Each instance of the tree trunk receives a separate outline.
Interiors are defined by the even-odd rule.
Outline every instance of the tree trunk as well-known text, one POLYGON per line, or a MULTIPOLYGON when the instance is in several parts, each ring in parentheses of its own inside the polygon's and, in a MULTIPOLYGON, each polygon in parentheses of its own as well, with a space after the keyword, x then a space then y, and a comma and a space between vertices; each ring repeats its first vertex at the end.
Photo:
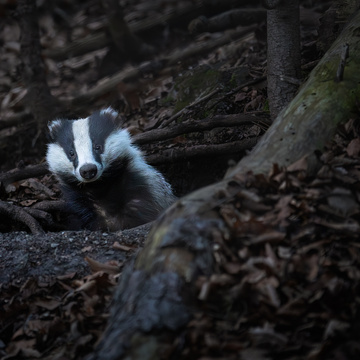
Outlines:
POLYGON ((108 30, 112 39, 112 47, 111 45, 109 51, 113 52, 114 61, 118 63, 129 61, 141 61, 152 52, 152 48, 144 43, 135 35, 132 32, 124 19, 124 15, 122 6, 120 6, 119 2, 115 0, 102 0, 103 5, 107 19, 108 30))
POLYGON ((26 103, 37 122, 38 131, 38 135, 44 131, 47 123, 58 115, 61 109, 58 101, 51 93, 46 80, 46 74, 44 64, 41 55, 40 37, 37 13, 36 1, 32 0, 20 0, 15 15, 18 21, 21 32, 20 42, 21 46, 22 74, 27 88, 26 103))
POLYGON ((212 247, 231 238, 230 225, 217 215, 216 209, 227 200, 242 192, 243 200, 249 195, 244 182, 246 172, 267 173, 276 162, 281 166, 287 166, 306 155, 314 154, 314 150, 321 150, 334 134, 337 126, 340 122, 348 120, 352 112, 358 111, 357 99, 360 95, 360 74, 358 70, 360 63, 360 44, 357 37, 360 32, 360 11, 344 30, 341 35, 314 70, 295 98, 279 116, 253 152, 232 169, 223 181, 199 190, 181 199, 168 210, 156 223, 149 235, 144 248, 123 276, 116 293, 109 323, 103 337, 91 359, 151 359, 160 358, 168 349, 164 343, 169 343, 168 339, 175 336, 191 317, 192 311, 202 296, 196 283, 200 276, 209 277, 215 270, 215 266, 212 247), (350 52, 342 81, 336 82, 336 74, 345 43, 349 44, 350 52))
POLYGON ((276 8, 267 11, 267 44, 268 98, 271 117, 275 118, 278 114, 293 98, 297 90, 300 77, 301 64, 300 43, 300 21, 299 0, 288 0, 280 2, 276 8))

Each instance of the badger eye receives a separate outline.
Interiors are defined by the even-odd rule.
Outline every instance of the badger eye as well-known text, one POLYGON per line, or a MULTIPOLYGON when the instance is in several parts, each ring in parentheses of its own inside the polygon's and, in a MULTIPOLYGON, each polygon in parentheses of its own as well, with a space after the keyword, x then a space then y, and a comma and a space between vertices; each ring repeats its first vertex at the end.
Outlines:
POLYGON ((74 150, 71 149, 69 152, 69 155, 72 160, 75 156, 75 154, 74 150))
POLYGON ((94 146, 94 150, 99 153, 102 152, 102 145, 98 144, 95 144, 94 146))

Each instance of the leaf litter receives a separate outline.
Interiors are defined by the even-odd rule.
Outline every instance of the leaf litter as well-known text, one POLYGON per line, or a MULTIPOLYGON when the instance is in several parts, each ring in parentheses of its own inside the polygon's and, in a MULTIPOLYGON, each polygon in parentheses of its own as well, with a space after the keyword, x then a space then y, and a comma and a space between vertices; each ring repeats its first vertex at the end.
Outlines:
POLYGON ((269 176, 248 174, 239 181, 240 187, 237 195, 219 207, 219 214, 232 231, 232 237, 217 243, 215 257, 220 275, 212 275, 209 280, 204 279, 199 286, 200 299, 205 307, 188 326, 189 341, 182 358, 220 359, 357 359, 360 355, 358 332, 360 323, 359 300, 360 261, 359 222, 359 162, 349 153, 347 144, 334 143, 332 147, 319 156, 320 166, 315 174, 307 175, 308 166, 305 158, 286 169, 280 169, 275 165, 269 176), (217 339, 209 349, 208 336, 217 339), (222 281, 215 281, 217 276, 221 276, 222 281), (204 321, 208 328, 202 331, 204 321), (243 193, 252 193, 251 198, 243 193))
MULTIPOLYGON (((197 283, 201 305, 184 331, 180 358, 209 359, 356 359, 360 354, 360 348, 358 344, 360 279, 359 204, 360 163, 348 154, 347 144, 334 143, 332 147, 319 156, 320 166, 315 174, 307 175, 307 162, 303 159, 287 169, 280 169, 275 164, 269 176, 248 174, 242 180, 237 194, 217 207, 218 214, 232 231, 228 239, 217 237, 213 252, 217 270, 210 278, 199 277, 197 283)), ((79 280, 75 274, 37 279, 31 278, 21 286, 15 282, 2 285, 0 299, 0 354, 6 359, 78 359, 92 352, 105 327, 113 292, 123 264, 114 262, 102 264, 88 257, 87 262, 94 273, 79 280)))

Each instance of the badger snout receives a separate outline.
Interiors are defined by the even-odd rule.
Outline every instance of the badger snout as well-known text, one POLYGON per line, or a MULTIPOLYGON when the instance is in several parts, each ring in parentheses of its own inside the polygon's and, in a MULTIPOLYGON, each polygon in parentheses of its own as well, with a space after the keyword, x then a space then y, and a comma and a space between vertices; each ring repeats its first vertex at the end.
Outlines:
POLYGON ((98 172, 97 166, 94 164, 87 163, 80 167, 79 172, 82 178, 86 180, 91 180, 95 178, 98 172))

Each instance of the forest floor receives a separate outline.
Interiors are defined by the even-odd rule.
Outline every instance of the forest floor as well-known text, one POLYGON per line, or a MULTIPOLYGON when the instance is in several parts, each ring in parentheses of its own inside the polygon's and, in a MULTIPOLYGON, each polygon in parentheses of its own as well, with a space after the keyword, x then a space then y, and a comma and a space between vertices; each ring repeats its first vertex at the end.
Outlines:
MULTIPOLYGON (((225 314, 213 313, 212 297, 203 312, 197 312, 167 356, 179 359, 356 359, 360 353, 357 337, 360 321, 359 301, 360 251, 358 236, 360 229, 359 183, 360 175, 358 128, 352 118, 324 153, 318 155, 324 165, 310 177, 304 175, 308 166, 305 161, 295 164, 292 169, 274 169, 268 177, 248 177, 248 186, 256 195, 238 194, 246 198, 248 209, 239 209, 238 198, 228 203, 220 215, 229 221, 236 219, 233 228, 243 246, 220 243, 215 258, 224 273, 211 279, 210 284, 215 291, 229 291, 229 303, 224 304, 225 314)), ((179 196, 223 178, 227 167, 248 151, 213 153, 210 146, 258 138, 267 128, 265 25, 263 21, 241 28, 196 33, 188 31, 188 24, 200 15, 212 16, 233 6, 228 1, 221 7, 194 10, 166 25, 156 26, 141 38, 155 50, 149 60, 174 59, 173 63, 165 68, 147 70, 146 63, 121 62, 109 54, 107 45, 77 56, 61 58, 55 50, 92 35, 105 34, 106 20, 100 2, 88 0, 74 6, 65 1, 40 2, 39 19, 48 82, 53 94, 67 106, 66 116, 87 116, 94 110, 111 105, 126 118, 126 125, 135 137, 168 124, 242 114, 254 116, 254 122, 246 125, 216 128, 143 144, 141 148, 168 179, 179 196), (169 149, 173 152, 191 150, 175 162, 157 155, 169 149), (117 84, 104 90, 100 86, 117 76, 117 84), (131 78, 133 71, 140 68, 145 70, 131 78), (199 150, 205 144, 211 156, 199 150), (184 111, 177 118, 176 111, 184 111)), ((63 217, 54 214, 55 223, 41 223, 46 233, 42 235, 32 235, 24 225, 10 220, 0 223, 0 355, 5 359, 79 359, 91 353, 105 328, 114 289, 126 261, 142 247, 150 225, 115 233, 60 230, 63 217)), ((1 28, 0 72, 1 136, 1 171, 43 162, 46 147, 41 139, 34 145, 36 134, 35 123, 24 104, 26 92, 21 76, 19 30, 15 21, 5 16, 1 28)), ((17 181, 1 188, 1 199, 21 207, 30 207, 45 200, 57 200, 60 195, 53 177, 46 173, 39 177, 17 181)), ((319 19, 330 2, 302 1, 302 63, 305 77, 320 57, 317 47, 319 19)), ((156 2, 134 1, 126 8, 125 19, 133 29, 145 20, 154 19, 194 6, 193 2, 156 2)))

